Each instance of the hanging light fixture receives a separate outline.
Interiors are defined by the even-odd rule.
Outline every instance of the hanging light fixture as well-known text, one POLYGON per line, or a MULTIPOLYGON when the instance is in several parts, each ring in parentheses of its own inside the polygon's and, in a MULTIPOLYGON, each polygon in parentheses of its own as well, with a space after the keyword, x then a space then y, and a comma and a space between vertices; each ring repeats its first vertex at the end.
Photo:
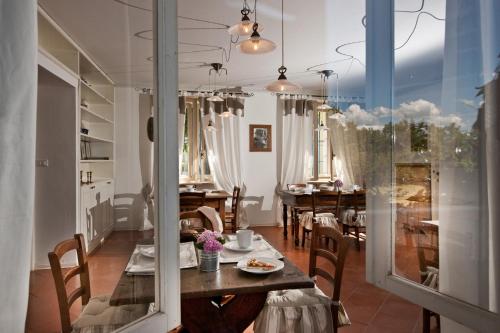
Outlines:
POLYGON ((317 110, 320 111, 327 112, 333 109, 330 105, 327 104, 326 83, 326 82, 330 75, 334 74, 333 70, 324 70, 319 72, 322 81, 321 86, 321 95, 323 99, 323 103, 317 107, 317 110))
POLYGON ((210 119, 207 125, 206 130, 209 132, 213 132, 217 131, 217 130, 212 120, 210 119))
MULTIPOLYGON (((222 63, 211 63, 212 68, 209 71, 209 89, 210 91, 210 87, 211 79, 210 81, 212 71, 215 71, 214 82, 214 90, 213 95, 207 98, 208 101, 213 102, 223 102, 224 100, 223 98, 219 96, 219 92, 215 91, 216 89, 216 79, 218 74, 219 76, 220 70, 224 68, 222 67, 222 63)), ((227 69, 226 71, 226 76, 227 74, 227 69)))
MULTIPOLYGON (((244 0, 243 5, 243 9, 240 11, 242 15, 242 18, 240 22, 228 28, 228 33, 231 35, 248 36, 252 34, 253 30, 253 23, 248 16, 251 12, 246 0, 244 0)), ((263 26, 259 25, 258 30, 259 32, 262 31, 262 27, 263 26)))
POLYGON ((281 66, 277 69, 280 74, 277 80, 268 85, 266 88, 269 91, 279 93, 284 93, 297 92, 301 89, 298 85, 288 81, 285 75, 287 69, 284 65, 284 1, 282 0, 282 22, 281 20, 282 26, 282 45, 281 43, 282 59, 281 66))
POLYGON ((314 130, 318 132, 323 131, 327 131, 330 129, 325 125, 324 125, 323 121, 321 121, 319 126, 314 130))
POLYGON ((255 21, 252 27, 252 32, 251 36, 247 39, 237 44, 237 48, 238 47, 242 53, 251 54, 260 54, 267 53, 273 51, 276 47, 275 43, 267 39, 261 37, 259 33, 259 25, 257 21, 257 5, 255 1, 255 21))
POLYGON ((334 108, 333 109, 333 114, 328 118, 333 119, 340 121, 342 121, 345 119, 345 115, 342 112, 339 107, 339 78, 338 73, 334 73, 336 76, 337 81, 336 84, 336 104, 334 108))

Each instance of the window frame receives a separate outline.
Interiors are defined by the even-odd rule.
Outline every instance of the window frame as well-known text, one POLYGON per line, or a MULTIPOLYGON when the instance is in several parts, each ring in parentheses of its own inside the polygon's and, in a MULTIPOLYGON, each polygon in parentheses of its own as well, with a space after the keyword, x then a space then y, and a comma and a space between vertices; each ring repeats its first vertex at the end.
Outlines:
MULTIPOLYGON (((367 191, 367 211, 369 218, 367 225, 366 260, 366 279, 377 286, 430 310, 472 329, 482 332, 497 332, 500 325, 500 314, 493 313, 473 305, 422 286, 414 282, 393 274, 393 258, 394 248, 392 240, 395 230, 392 222, 395 218, 392 203, 381 196, 367 191)), ((381 106, 392 109, 393 97, 394 55, 394 0, 366 0, 366 106, 369 111, 381 106)), ((392 169, 392 161, 388 161, 386 167, 392 169)), ((388 181, 394 183, 393 174, 388 181)), ((370 161, 376 163, 382 163, 382 161, 370 161)))
POLYGON ((178 110, 177 29, 177 0, 154 0, 153 5, 153 12, 154 52, 155 56, 154 61, 155 105, 155 143, 154 147, 155 161, 154 171, 155 183, 155 198, 157 202, 155 214, 155 225, 156 265, 157 269, 155 279, 156 307, 157 311, 115 331, 117 332, 166 332, 180 325, 181 320, 180 301, 180 291, 179 234, 177 224, 166 222, 178 219, 179 205, 179 197, 178 188, 179 178, 177 120, 177 113, 167 110, 178 110))
POLYGON ((320 132, 315 130, 318 128, 320 121, 319 117, 323 114, 326 114, 325 125, 328 121, 328 113, 319 111, 314 111, 313 117, 312 140, 313 147, 312 152, 313 152, 312 156, 313 160, 312 173, 310 180, 313 181, 325 181, 332 180, 333 178, 332 162, 333 158, 333 152, 330 139, 330 129, 326 131, 327 135, 326 137, 328 154, 327 161, 327 166, 328 174, 319 174, 319 138, 320 132))
POLYGON ((211 173, 207 173, 204 162, 207 157, 205 137, 203 133, 204 129, 203 130, 202 116, 198 99, 191 99, 186 104, 185 123, 187 123, 187 130, 184 134, 184 141, 187 135, 188 141, 188 160, 187 164, 188 168, 188 175, 180 175, 180 183, 212 183, 213 179, 211 173), (202 156, 204 152, 206 156, 202 156))

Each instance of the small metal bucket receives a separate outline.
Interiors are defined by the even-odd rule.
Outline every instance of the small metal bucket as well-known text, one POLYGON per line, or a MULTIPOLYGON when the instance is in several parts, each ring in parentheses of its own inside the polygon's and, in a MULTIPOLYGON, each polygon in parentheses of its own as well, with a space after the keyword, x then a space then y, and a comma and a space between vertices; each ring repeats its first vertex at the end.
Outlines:
POLYGON ((199 253, 200 262, 200 266, 199 266, 201 271, 210 272, 216 271, 219 270, 219 253, 217 252, 206 252, 202 250, 199 253))

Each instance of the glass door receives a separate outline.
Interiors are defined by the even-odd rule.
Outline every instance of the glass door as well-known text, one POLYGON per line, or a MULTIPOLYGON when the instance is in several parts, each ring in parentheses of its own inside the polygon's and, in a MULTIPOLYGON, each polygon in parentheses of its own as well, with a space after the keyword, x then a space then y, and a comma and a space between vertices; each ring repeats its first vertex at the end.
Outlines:
POLYGON ((417 1, 395 0, 384 2, 387 13, 367 5, 367 70, 370 111, 377 120, 378 134, 389 146, 383 151, 378 150, 378 167, 371 168, 369 209, 373 211, 374 222, 369 233, 371 244, 368 255, 369 279, 441 316, 441 332, 496 332, 500 324, 499 307, 500 303, 499 278, 500 265, 498 207, 498 192, 500 183, 496 171, 500 165, 499 143, 500 43, 500 4, 492 1, 417 1), (377 40, 391 51, 386 60, 377 55, 372 42, 377 40), (381 68, 385 70, 381 89, 374 88, 371 79, 380 73, 381 68), (378 70, 369 68, 378 64, 378 70))

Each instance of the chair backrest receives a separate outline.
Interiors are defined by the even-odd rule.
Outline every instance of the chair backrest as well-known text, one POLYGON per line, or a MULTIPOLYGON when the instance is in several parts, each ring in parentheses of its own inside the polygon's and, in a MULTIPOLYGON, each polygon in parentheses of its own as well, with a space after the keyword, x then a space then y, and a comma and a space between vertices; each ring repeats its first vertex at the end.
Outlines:
POLYGON ((237 216, 240 197, 240 191, 241 191, 240 187, 236 186, 234 186, 233 191, 231 206, 231 211, 234 217, 235 221, 236 221, 237 216))
POLYGON ((315 223, 313 225, 310 254, 309 273, 310 277, 320 276, 329 282, 333 287, 332 301, 337 305, 340 298, 340 292, 344 265, 349 246, 349 236, 343 236, 341 232, 330 226, 325 226, 315 223), (322 257, 331 263, 335 268, 335 273, 333 274, 321 268, 317 264, 317 257, 322 257), (333 250, 328 246, 333 243, 333 250), (327 245, 322 247, 322 242, 327 245))
POLYGON ((360 190, 358 191, 354 190, 351 203, 355 211, 355 217, 359 211, 366 210, 366 191, 364 190, 360 190))
MULTIPOLYGON (((417 251, 419 266, 421 272, 426 272, 428 267, 439 268, 439 247, 438 226, 432 224, 424 223, 419 223, 414 226, 416 234, 417 242, 417 251)), ((422 283, 425 278, 425 275, 421 275, 422 283)))
POLYGON ((62 329, 63 333, 71 332, 72 330, 70 315, 70 307, 77 299, 81 297, 82 305, 86 305, 91 297, 90 283, 84 236, 81 234, 75 234, 73 239, 66 240, 56 245, 53 251, 48 253, 48 256, 55 285, 58 299, 62 329), (60 261, 64 254, 73 250, 76 250, 78 261, 78 265, 63 272, 60 261), (68 294, 66 286, 71 279, 79 274, 80 277, 80 286, 72 291, 68 294))
POLYGON ((200 207, 205 205, 205 202, 206 192, 202 191, 200 192, 184 192, 180 193, 180 211, 191 211, 195 210, 200 207))
POLYGON ((341 195, 340 191, 337 192, 333 191, 322 191, 317 192, 313 192, 312 197, 312 201, 313 217, 317 213, 326 211, 331 212, 337 214, 337 212, 341 195))
POLYGON ((189 220, 191 224, 190 229, 196 230, 201 232, 206 229, 213 231, 215 229, 214 228, 210 220, 202 213, 198 211, 189 211, 185 212, 181 212, 179 216, 179 220, 189 220))

